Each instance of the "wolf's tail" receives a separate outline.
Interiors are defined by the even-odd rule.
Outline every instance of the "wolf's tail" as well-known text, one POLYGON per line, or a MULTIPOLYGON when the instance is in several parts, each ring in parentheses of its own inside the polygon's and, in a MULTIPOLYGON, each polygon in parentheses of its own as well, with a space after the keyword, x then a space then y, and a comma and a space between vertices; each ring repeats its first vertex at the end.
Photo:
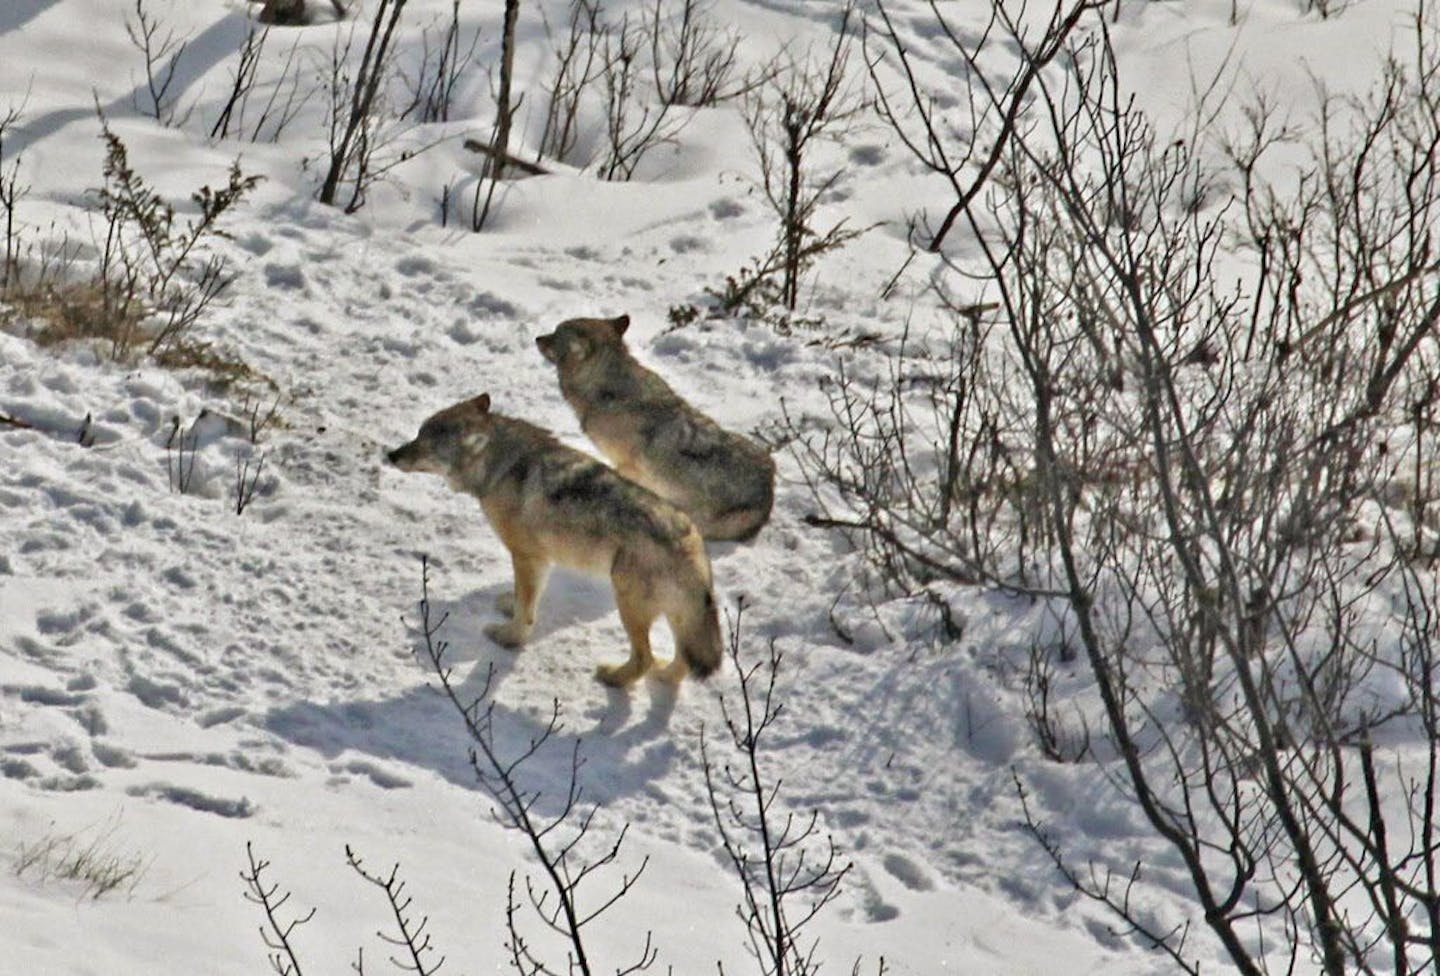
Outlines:
POLYGON ((704 679, 719 669, 723 660, 724 646, 719 620, 718 610, 711 590, 707 587, 698 606, 693 606, 686 615, 685 625, 677 636, 677 651, 697 678, 704 679))

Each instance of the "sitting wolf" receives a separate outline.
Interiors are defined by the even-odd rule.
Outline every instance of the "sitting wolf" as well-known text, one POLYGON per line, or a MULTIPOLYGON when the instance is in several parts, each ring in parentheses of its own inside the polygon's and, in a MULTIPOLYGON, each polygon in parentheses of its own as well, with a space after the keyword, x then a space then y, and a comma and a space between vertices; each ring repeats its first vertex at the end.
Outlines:
POLYGON ((631 644, 631 656, 624 665, 599 667, 596 677, 612 686, 628 686, 654 666, 648 634, 655 617, 665 615, 674 635, 677 652, 673 661, 657 673, 662 679, 677 683, 690 670, 703 679, 720 667, 723 651, 717 608, 712 593, 711 569, 700 533, 685 513, 589 456, 559 443, 550 433, 526 422, 491 413, 488 393, 443 409, 424 422, 415 439, 388 453, 390 462, 403 471, 441 474, 453 490, 474 495, 512 558, 514 591, 501 599, 499 608, 512 619, 486 630, 501 645, 518 646, 529 637, 549 566, 556 563, 611 578, 620 617, 631 644))
POLYGON ((535 340, 542 354, 557 367, 562 394, 576 412, 584 432, 622 474, 678 506, 689 515, 707 540, 750 540, 768 520, 773 505, 775 466, 767 451, 744 436, 724 430, 676 394, 661 378, 635 360, 622 340, 631 320, 624 315, 613 319, 571 319, 560 324, 554 331, 535 340))

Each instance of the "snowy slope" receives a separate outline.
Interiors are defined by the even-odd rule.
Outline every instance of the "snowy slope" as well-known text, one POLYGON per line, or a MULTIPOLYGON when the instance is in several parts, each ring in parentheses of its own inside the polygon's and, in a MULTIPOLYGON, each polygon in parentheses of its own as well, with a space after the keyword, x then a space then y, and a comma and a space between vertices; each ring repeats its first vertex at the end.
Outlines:
MULTIPOLYGON (((557 573, 529 648, 515 655, 482 636, 509 565, 474 502, 380 463, 434 409, 475 393, 588 449, 532 339, 567 316, 630 313, 635 352, 701 408, 735 429, 770 431, 783 414, 823 410, 821 383, 842 356, 864 371, 866 354, 723 321, 666 333, 668 307, 696 300, 766 248, 773 232, 736 108, 705 109, 627 185, 572 170, 512 184, 486 234, 439 225, 437 203, 446 182, 468 187, 477 164, 458 139, 487 131, 492 107, 482 72, 463 85, 455 120, 410 138, 447 140, 399 167, 366 208, 351 216, 313 202, 319 104, 277 145, 207 140, 251 6, 236 0, 146 5, 191 41, 173 89, 190 120, 167 129, 133 111, 141 67, 116 0, 10 0, 0 12, 0 102, 23 103, 23 122, 4 148, 32 188, 20 214, 32 231, 92 240, 83 193, 100 182, 99 102, 143 175, 178 201, 234 159, 268 179, 230 223, 224 251, 243 270, 226 304, 202 323, 204 336, 269 378, 280 396, 279 423, 265 432, 259 496, 238 516, 233 503, 236 458, 253 454, 236 394, 209 390, 201 376, 107 362, 85 348, 42 349, 18 327, 0 334, 0 412, 34 428, 0 428, 0 972, 119 974, 265 972, 259 910, 242 899, 246 841, 273 862, 272 877, 318 913, 295 937, 309 972, 343 972, 359 946, 381 971, 385 904, 343 865, 345 843, 379 866, 398 862, 454 973, 502 971, 505 879, 530 864, 522 839, 495 824, 466 759, 466 735, 415 652, 421 552, 467 690, 493 665, 497 722, 514 742, 539 732, 556 698, 564 710, 565 738, 536 772, 547 792, 562 788, 571 736, 581 740, 584 785, 606 836, 629 824, 626 857, 651 859, 640 885, 593 932, 599 956, 622 966, 653 930, 662 972, 748 972, 736 885, 721 858, 699 761, 699 730, 720 728, 719 697, 737 694, 731 672, 672 692, 652 683, 615 693, 592 680, 595 664, 622 658, 625 638, 606 585, 557 573), (8 866, 50 839, 72 837, 140 870, 133 884, 92 901, 76 883, 8 866), (172 492, 171 420, 198 421, 191 489, 172 492), (88 414, 93 447, 74 442, 88 414)), ((1042 815, 1070 843, 1155 863, 1159 916, 1190 917, 1186 888, 1153 852, 1137 813, 1098 775, 1045 765, 1030 742, 1016 672, 1045 618, 1037 609, 991 593, 954 593, 966 634, 950 642, 924 602, 869 603, 854 554, 802 522, 810 501, 794 461, 782 451, 776 515, 755 544, 712 546, 718 594, 726 607, 745 596, 744 643, 755 656, 773 639, 784 655, 784 713, 765 757, 788 809, 819 814, 856 869, 816 927, 830 972, 884 958, 892 974, 1148 973, 1163 960, 1110 933, 1111 920, 1068 890, 1019 823, 1012 768, 1021 769, 1042 815)), ((1303 18, 1289 1, 1270 0, 1229 26, 1230 3, 1127 4, 1115 37, 1160 117, 1186 108, 1191 57, 1202 73, 1226 57, 1240 83, 1303 91, 1300 56, 1348 50, 1346 83, 1363 84, 1400 21, 1390 4, 1360 3, 1338 24, 1303 18)), ((830 155, 844 170, 824 213, 873 230, 822 264, 806 298, 833 337, 944 327, 924 284, 935 269, 918 259, 890 298, 878 296, 906 258, 905 217, 945 198, 879 123, 861 120, 830 155)), ((801 0, 719 0, 716 13, 743 34, 748 58, 832 38, 831 5, 801 0)), ((538 14, 526 11, 520 59, 534 105, 547 43, 538 14)), ((465 4, 465 25, 480 28, 479 64, 496 58, 500 4, 465 4)), ((449 11, 444 0, 411 0, 406 44, 449 11)), ((319 52, 343 25, 316 24, 299 32, 319 52)), ((949 71, 941 41, 917 49, 929 71, 949 71)), ((896 0, 891 9, 916 24, 931 14, 921 0, 896 0)))

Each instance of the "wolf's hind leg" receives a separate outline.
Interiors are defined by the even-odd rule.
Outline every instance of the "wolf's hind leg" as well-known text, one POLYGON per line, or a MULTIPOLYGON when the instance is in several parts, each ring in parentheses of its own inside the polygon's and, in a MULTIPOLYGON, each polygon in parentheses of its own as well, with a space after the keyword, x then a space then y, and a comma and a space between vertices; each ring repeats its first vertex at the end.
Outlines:
POLYGON ((494 624, 485 628, 485 633, 502 646, 517 647, 525 642, 533 628, 536 617, 536 607, 545 583, 548 567, 542 560, 521 553, 511 552, 514 577, 514 593, 502 595, 496 605, 504 604, 508 595, 510 620, 502 624, 494 624))
POLYGON ((671 685, 678 685, 690 672, 689 664, 677 648, 677 652, 671 662, 655 672, 655 677, 662 682, 671 685))
POLYGON ((619 614, 631 645, 631 656, 623 665, 602 665, 597 668, 596 676, 602 682, 613 687, 624 687, 633 683, 652 667, 653 661, 649 638, 650 629, 657 614, 642 584, 632 582, 619 574, 612 574, 619 614))

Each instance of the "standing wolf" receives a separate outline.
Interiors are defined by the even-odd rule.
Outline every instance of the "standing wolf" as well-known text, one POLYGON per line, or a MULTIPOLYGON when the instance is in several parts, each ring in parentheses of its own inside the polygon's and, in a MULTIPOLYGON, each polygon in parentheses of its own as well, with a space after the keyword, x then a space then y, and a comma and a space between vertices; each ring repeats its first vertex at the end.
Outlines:
POLYGON ((599 667, 596 677, 613 687, 629 685, 654 666, 648 634, 655 617, 665 615, 675 638, 676 658, 657 673, 663 679, 677 683, 690 670, 703 679, 719 667, 724 649, 711 587, 711 570, 700 533, 684 513, 647 490, 624 479, 596 459, 560 444, 550 433, 523 421, 491 413, 488 393, 443 409, 425 421, 414 440, 388 453, 388 460, 401 470, 441 474, 452 489, 474 495, 512 558, 515 590, 500 599, 500 609, 512 619, 486 630, 500 644, 517 647, 529 637, 549 566, 554 563, 610 577, 621 619, 631 643, 631 656, 624 665, 599 667))
POLYGON ((692 518, 706 540, 750 540, 767 521, 773 504, 775 464, 766 451, 750 439, 724 430, 677 395, 661 378, 635 360, 622 340, 630 319, 627 315, 612 319, 571 319, 560 324, 554 331, 535 340, 542 354, 557 367, 562 394, 576 412, 585 433, 622 474, 678 506, 692 518))

